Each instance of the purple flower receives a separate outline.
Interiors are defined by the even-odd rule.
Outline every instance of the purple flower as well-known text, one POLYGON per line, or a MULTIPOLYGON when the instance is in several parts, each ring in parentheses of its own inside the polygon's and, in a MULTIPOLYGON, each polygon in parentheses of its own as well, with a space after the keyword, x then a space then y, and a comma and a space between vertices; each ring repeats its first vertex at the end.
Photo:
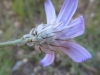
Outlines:
POLYGON ((31 36, 32 40, 32 42, 30 43, 28 43, 28 45, 33 46, 34 46, 34 47, 37 51, 41 52, 41 51, 46 53, 45 57, 40 61, 43 66, 47 66, 51 64, 52 63, 53 63, 55 56, 55 54, 56 52, 61 54, 64 53, 68 55, 72 60, 79 63, 80 62, 82 62, 92 57, 90 53, 84 48, 78 44, 73 40, 74 38, 83 34, 85 30, 84 21, 83 16, 81 16, 77 18, 76 19, 71 21, 72 18, 77 8, 78 2, 78 0, 65 0, 59 13, 57 18, 54 7, 51 1, 52 0, 46 0, 45 5, 44 3, 45 7, 46 14, 47 20, 47 24, 41 24, 35 28, 34 28, 31 30, 29 35, 26 36, 31 36))

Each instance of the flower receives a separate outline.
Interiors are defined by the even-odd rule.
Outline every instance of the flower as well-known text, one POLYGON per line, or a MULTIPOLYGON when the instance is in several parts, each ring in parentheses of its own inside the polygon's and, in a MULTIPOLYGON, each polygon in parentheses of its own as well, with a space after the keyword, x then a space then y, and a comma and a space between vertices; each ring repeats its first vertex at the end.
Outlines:
POLYGON ((77 18, 76 19, 71 21, 72 18, 77 8, 78 2, 78 0, 65 0, 59 13, 57 18, 54 7, 51 1, 52 0, 46 0, 45 5, 44 3, 45 9, 47 20, 47 24, 41 24, 35 28, 33 28, 30 32, 30 34, 25 35, 24 38, 26 38, 28 36, 32 38, 32 42, 28 43, 26 43, 30 46, 34 46, 35 50, 39 51, 40 52, 45 52, 46 54, 44 58, 40 61, 43 66, 47 66, 51 64, 52 63, 53 63, 55 57, 55 53, 57 53, 57 52, 61 54, 63 53, 67 54, 70 58, 76 62, 78 62, 79 63, 84 61, 92 57, 90 53, 84 48, 78 44, 73 40, 74 38, 83 34, 85 30, 85 28, 83 16, 81 16, 77 18))

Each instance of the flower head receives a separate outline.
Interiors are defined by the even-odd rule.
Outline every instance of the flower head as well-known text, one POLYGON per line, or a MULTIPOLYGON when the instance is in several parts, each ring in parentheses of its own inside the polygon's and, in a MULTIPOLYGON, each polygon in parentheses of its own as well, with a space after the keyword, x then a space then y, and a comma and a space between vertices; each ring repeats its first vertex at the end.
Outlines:
POLYGON ((85 30, 84 21, 83 16, 81 16, 77 18, 76 19, 71 21, 72 18, 77 8, 78 2, 78 0, 65 0, 59 13, 57 18, 54 7, 51 1, 52 0, 46 0, 45 5, 44 3, 46 14, 47 20, 47 24, 41 24, 35 28, 34 28, 29 32, 31 33, 23 37, 30 36, 32 38, 32 42, 31 43, 27 43, 29 44, 27 45, 34 46, 35 49, 40 52, 45 52, 46 54, 44 58, 40 61, 43 66, 47 66, 51 64, 54 60, 56 51, 57 52, 61 54, 62 53, 63 53, 67 54, 70 58, 76 62, 82 62, 92 57, 90 53, 84 48, 72 40, 76 37, 83 34, 85 30))

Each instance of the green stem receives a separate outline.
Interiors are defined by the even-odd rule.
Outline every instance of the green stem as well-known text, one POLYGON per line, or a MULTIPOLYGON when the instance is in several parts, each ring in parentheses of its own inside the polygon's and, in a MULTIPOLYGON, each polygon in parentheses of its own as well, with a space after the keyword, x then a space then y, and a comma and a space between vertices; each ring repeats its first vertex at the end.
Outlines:
POLYGON ((3 47, 9 46, 13 46, 24 42, 26 43, 31 41, 31 38, 27 38, 25 39, 21 38, 13 41, 9 41, 1 43, 0 44, 0 48, 3 47))

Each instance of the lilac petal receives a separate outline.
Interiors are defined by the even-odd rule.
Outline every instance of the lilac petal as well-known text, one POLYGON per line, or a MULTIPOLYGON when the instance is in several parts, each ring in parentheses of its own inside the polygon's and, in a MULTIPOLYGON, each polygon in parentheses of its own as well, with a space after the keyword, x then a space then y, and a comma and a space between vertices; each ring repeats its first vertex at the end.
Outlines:
POLYGON ((67 39, 68 38, 72 38, 82 35, 84 33, 85 29, 84 21, 83 16, 81 16, 79 17, 71 22, 70 22, 68 26, 73 26, 69 28, 67 28, 65 29, 60 36, 60 38, 67 39))
POLYGON ((45 56, 40 62, 43 66, 47 66, 53 63, 55 55, 53 51, 51 54, 46 54, 45 56))
POLYGON ((78 44, 77 44, 73 42, 68 42, 66 43, 62 43, 62 46, 64 47, 61 48, 63 52, 67 54, 70 58, 76 62, 83 62, 89 59, 90 58, 92 58, 91 54, 84 48, 78 44))
MULTIPOLYGON (((65 0, 60 12, 57 19, 57 23, 60 22, 65 22, 66 24, 67 26, 73 16, 77 8, 78 2, 78 0, 65 0)), ((64 23, 61 27, 65 26, 65 25, 64 23)), ((56 26, 55 25, 55 27, 56 27, 56 26)))
POLYGON ((52 0, 46 0, 45 5, 44 3, 45 9, 47 20, 47 24, 52 23, 54 23, 56 19, 56 15, 54 7, 51 1, 52 0))

